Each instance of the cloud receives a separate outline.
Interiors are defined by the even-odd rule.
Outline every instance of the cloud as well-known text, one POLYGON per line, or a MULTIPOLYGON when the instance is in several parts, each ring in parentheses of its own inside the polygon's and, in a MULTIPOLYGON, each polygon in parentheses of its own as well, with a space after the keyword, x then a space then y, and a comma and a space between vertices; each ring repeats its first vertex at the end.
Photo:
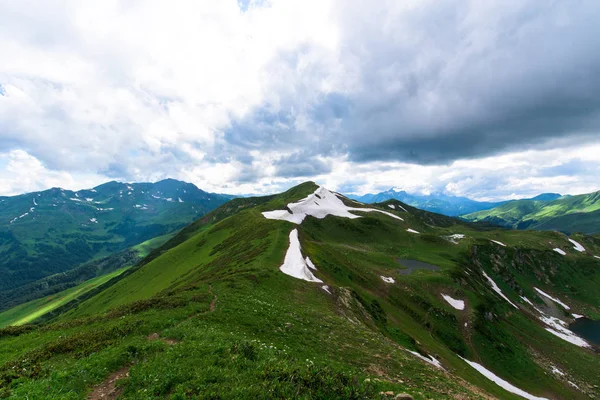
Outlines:
POLYGON ((541 5, 536 1, 443 1, 281 0, 178 1, 177 6, 157 0, 141 2, 49 0, 40 8, 25 2, 1 3, 0 11, 6 22, 0 26, 0 53, 7 55, 0 66, 0 156, 7 160, 20 151, 40 163, 42 171, 33 162, 22 164, 38 177, 34 183, 9 182, 0 193, 10 193, 64 180, 63 187, 84 176, 135 181, 172 177, 189 180, 208 190, 242 193, 275 191, 301 179, 316 179, 347 190, 370 190, 387 185, 422 191, 441 190, 480 198, 517 195, 535 190, 569 192, 593 188, 589 177, 596 173, 600 154, 565 159, 559 149, 569 148, 580 154, 600 139, 600 23, 600 6, 592 0, 582 0, 576 7, 562 2, 541 5), (546 165, 545 160, 521 157, 530 151, 551 157, 554 164, 546 165), (507 159, 518 163, 495 169, 483 164, 507 159))
POLYGON ((14 150, 7 154, 0 155, 0 193, 3 195, 14 195, 29 192, 43 190, 52 187, 75 188, 87 188, 92 187, 104 182, 105 178, 99 175, 73 175, 65 171, 48 170, 39 160, 25 152, 20 150, 14 150))

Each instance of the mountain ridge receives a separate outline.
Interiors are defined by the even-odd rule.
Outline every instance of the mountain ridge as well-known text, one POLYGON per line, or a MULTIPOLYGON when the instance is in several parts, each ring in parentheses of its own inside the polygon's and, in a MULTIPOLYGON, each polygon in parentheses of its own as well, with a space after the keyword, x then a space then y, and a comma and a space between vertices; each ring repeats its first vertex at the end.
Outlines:
POLYGON ((460 217, 470 221, 480 221, 492 223, 515 229, 558 230, 566 233, 581 232, 588 234, 600 233, 600 190, 592 193, 543 199, 515 200, 491 209, 468 214, 460 217))
POLYGON ((586 398, 600 394, 593 384, 600 379, 596 349, 567 328, 577 315, 599 319, 598 298, 600 240, 587 235, 566 236, 560 233, 495 229, 416 209, 395 200, 370 205, 362 204, 308 182, 277 195, 232 200, 190 224, 132 268, 48 316, 41 324, 0 330, 0 380, 13 395, 31 394, 43 399, 69 389, 81 397, 121 368, 130 374, 119 383, 123 398, 200 396, 214 393, 223 398, 255 398, 265 394, 287 399, 298 393, 324 398, 381 398, 379 392, 408 393, 415 398, 518 398, 519 392, 535 398, 586 398), (295 262, 306 267, 322 282, 301 280, 286 273, 295 262), (59 367, 69 379, 48 373, 59 367), (297 231, 297 247, 291 233, 297 231))
POLYGON ((228 201, 232 197, 205 192, 192 184, 172 179, 167 179, 153 183, 126 183, 111 181, 92 188, 74 191, 57 188, 2 198, 0 202, 0 273, 4 278, 0 284, 1 291, 16 288, 56 273, 62 273, 91 260, 101 258, 151 239, 180 229, 198 217, 228 201))

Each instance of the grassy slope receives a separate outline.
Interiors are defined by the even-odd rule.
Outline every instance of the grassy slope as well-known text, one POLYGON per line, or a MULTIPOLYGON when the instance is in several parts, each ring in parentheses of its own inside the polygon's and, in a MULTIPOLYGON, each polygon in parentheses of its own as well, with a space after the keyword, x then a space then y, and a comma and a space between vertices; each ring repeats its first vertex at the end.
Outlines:
POLYGON ((127 268, 123 268, 105 275, 94 278, 74 287, 59 293, 35 300, 29 302, 0 313, 0 329, 10 325, 15 326, 22 325, 33 321, 43 315, 67 303, 122 273, 127 268))
POLYGON ((600 191, 595 193, 565 197, 552 201, 526 200, 519 200, 510 202, 495 208, 464 215, 463 218, 472 221, 485 221, 499 224, 505 226, 521 229, 556 230, 566 232, 572 232, 597 233, 600 228, 600 191))
MULTIPOLYGON (((57 293, 39 298, 17 306, 0 313, 0 328, 13 325, 16 326, 32 322, 46 314, 66 304, 118 276, 130 266, 126 266, 109 272, 83 282, 75 286, 57 293)), ((154 248, 159 247, 174 235, 168 234, 151 239, 131 248, 141 257, 145 257, 154 248)))
MULTIPOLYGON (((256 208, 234 206, 242 211, 232 216, 222 208, 170 240, 163 248, 153 252, 142 266, 105 290, 60 316, 58 321, 32 330, 0 331, 0 377, 14 396, 81 398, 91 386, 124 365, 132 365, 129 377, 122 384, 125 398, 207 396, 218 393, 225 398, 293 397, 299 393, 316 397, 351 398, 350 389, 362 397, 377 398, 378 390, 408 391, 416 398, 477 397, 476 389, 462 381, 460 377, 503 399, 515 398, 487 380, 461 361, 455 353, 482 363, 507 380, 535 394, 571 398, 586 397, 549 373, 550 361, 588 391, 587 383, 600 382, 598 356, 555 338, 526 316, 533 311, 521 302, 524 311, 517 311, 490 291, 479 271, 483 267, 514 303, 520 290, 541 307, 545 305, 531 292, 534 284, 570 303, 574 311, 598 316, 598 264, 587 255, 576 254, 560 233, 475 230, 471 226, 427 213, 426 218, 406 206, 411 214, 400 213, 405 223, 374 212, 356 220, 329 217, 324 220, 308 218, 299 228, 303 251, 318 265, 317 275, 332 287, 332 297, 316 285, 291 278, 277 271, 286 250, 291 223, 263 219, 260 210, 275 209, 312 191, 310 183, 280 197, 258 200, 256 208), (440 272, 419 271, 410 275, 399 275, 396 258, 413 258, 441 266, 440 272), (401 347, 436 355, 452 375, 442 373, 408 354, 401 347), (441 291, 466 300, 467 308, 463 313, 452 309, 440 297, 441 291), (160 331, 162 335, 182 341, 175 346, 146 340, 147 334, 160 331), (439 237, 453 232, 468 235, 457 246, 439 237), (570 253, 565 258, 550 249, 558 244, 570 253), (398 283, 386 285, 378 275, 393 276, 398 283), (215 312, 208 311, 213 292, 218 296, 215 312), (490 238, 508 244, 506 248, 488 242, 490 238), (417 235, 406 232, 409 227, 423 233, 417 235), (537 279, 544 270, 544 283, 537 279)), ((577 237, 590 250, 599 250, 597 239, 577 237)))

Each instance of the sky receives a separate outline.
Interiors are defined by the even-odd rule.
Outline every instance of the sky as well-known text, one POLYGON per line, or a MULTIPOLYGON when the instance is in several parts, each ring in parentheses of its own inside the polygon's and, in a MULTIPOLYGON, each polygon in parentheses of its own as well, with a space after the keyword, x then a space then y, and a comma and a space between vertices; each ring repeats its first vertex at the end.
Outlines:
POLYGON ((413 193, 442 193, 486 200, 528 197, 544 192, 575 194, 600 190, 600 3, 593 0, 552 1, 522 0, 384 0, 378 1, 340 0, 177 0, 102 0, 0 0, 0 146, 0 196, 56 187, 78 189, 91 187, 106 181, 155 181, 170 177, 190 182, 207 191, 237 194, 277 192, 309 179, 336 191, 358 194, 383 191, 393 187, 413 193))

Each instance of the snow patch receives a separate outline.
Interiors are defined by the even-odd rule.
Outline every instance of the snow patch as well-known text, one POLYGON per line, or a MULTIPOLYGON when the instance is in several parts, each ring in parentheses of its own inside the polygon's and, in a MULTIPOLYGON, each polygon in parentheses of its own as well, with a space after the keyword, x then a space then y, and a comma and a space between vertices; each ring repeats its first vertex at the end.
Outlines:
POLYGON ((173 202, 173 199, 171 198, 166 198, 166 201, 171 202, 173 202))
POLYGON ((536 287, 534 287, 534 288, 538 293, 559 304, 566 310, 569 310, 570 308, 569 306, 562 302, 558 299, 553 297, 546 293, 536 287))
POLYGON ((407 232, 418 234, 419 234, 421 233, 417 231, 410 228, 409 229, 408 227, 407 232))
POLYGON ((395 283, 395 281, 392 277, 388 277, 380 276, 383 281, 387 283, 391 283, 391 284, 395 283))
POLYGON ((162 199, 160 197, 153 194, 154 195, 150 195, 154 198, 157 199, 162 199))
POLYGON ((440 362, 436 359, 430 355, 429 354, 429 358, 425 357, 415 351, 407 350, 406 351, 412 354, 418 358, 438 368, 443 369, 443 368, 440 362))
POLYGON ((91 217, 90 222, 94 223, 98 223, 97 219, 96 218, 92 218, 91 217))
POLYGON ((35 208, 36 207, 31 207, 30 210, 30 212, 34 212, 35 208))
POLYGON ((482 272, 484 276, 488 281, 491 285, 493 290, 514 307, 518 309, 518 307, 507 298, 493 280, 488 276, 484 270, 482 270, 482 272))
POLYGON ((594 255, 594 258, 599 259, 600 259, 600 256, 598 256, 594 255))
POLYGON ((564 373, 554 366, 551 366, 552 372, 552 373, 562 376, 564 376, 564 373))
POLYGON ((543 323, 547 325, 546 330, 556 336, 564 340, 576 345, 580 347, 591 347, 585 340, 578 336, 573 332, 568 329, 568 324, 560 319, 547 315, 542 311, 536 308, 536 311, 541 314, 539 318, 543 323))
POLYGON ((332 294, 330 290, 329 291, 329 287, 328 285, 324 285, 320 287, 329 294, 331 295, 332 294))
POLYGON ((580 347, 590 347, 590 346, 586 341, 579 337, 574 334, 568 334, 546 327, 545 330, 562 339, 580 347))
POLYGON ((586 316, 582 315, 573 313, 572 316, 576 319, 583 318, 586 316))
POLYGON ((459 300, 455 299, 448 295, 442 293, 442 297, 454 308, 458 310, 464 310, 465 305, 463 300, 459 300))
POLYGON ((493 242, 504 247, 505 247, 507 246, 503 243, 499 241, 493 240, 490 241, 493 242))
POLYGON ((183 203, 184 201, 179 197, 178 196, 178 201, 179 203, 183 203))
POLYGON ((574 240, 569 238, 568 240, 575 246, 573 248, 577 251, 581 252, 585 252, 585 248, 579 243, 574 240))
POLYGON ((570 381, 567 381, 568 383, 569 384, 575 388, 579 390, 581 390, 576 384, 570 381))
POLYGON ((520 296, 521 299, 525 302, 533 306, 533 303, 527 298, 523 296, 520 296))
POLYGON ((33 203, 36 207, 38 205, 34 196, 33 201, 33 203))
POLYGON ((548 400, 547 398, 539 397, 530 394, 518 388, 506 381, 496 375, 481 365, 475 362, 470 361, 459 356, 463 360, 480 373, 493 382, 504 389, 509 392, 530 400, 548 400))
POLYGON ((564 256, 566 255, 566 251, 565 253, 562 249, 558 248, 555 248, 552 250, 564 256))
POLYGON ((392 204, 388 204, 388 207, 392 209, 395 209, 395 206, 392 204))
POLYGON ((95 199, 91 198, 86 198, 84 199, 88 202, 91 202, 95 199))
POLYGON ((455 244, 458 244, 458 241, 465 238, 465 235, 463 234, 451 234, 453 235, 445 236, 444 238, 455 244))
POLYGON ((321 219, 325 218, 328 215, 332 215, 351 219, 360 218, 360 216, 351 213, 349 211, 378 212, 403 221, 403 219, 391 213, 376 209, 368 208, 356 208, 347 206, 335 195, 324 187, 319 187, 316 191, 305 198, 295 203, 289 203, 286 210, 277 210, 264 212, 262 213, 265 218, 272 219, 283 220, 297 224, 301 224, 308 215, 321 219))
POLYGON ((322 283, 322 281, 314 276, 310 270, 304 258, 302 257, 300 244, 297 229, 293 229, 290 233, 289 237, 290 241, 290 245, 285 256, 284 262, 280 269, 283 273, 296 278, 308 281, 322 283))
POLYGON ((315 270, 316 271, 317 269, 308 256, 305 259, 306 265, 313 270, 315 270))
POLYGON ((78 202, 81 202, 82 200, 78 198, 70 198, 68 199, 74 201, 78 202))

